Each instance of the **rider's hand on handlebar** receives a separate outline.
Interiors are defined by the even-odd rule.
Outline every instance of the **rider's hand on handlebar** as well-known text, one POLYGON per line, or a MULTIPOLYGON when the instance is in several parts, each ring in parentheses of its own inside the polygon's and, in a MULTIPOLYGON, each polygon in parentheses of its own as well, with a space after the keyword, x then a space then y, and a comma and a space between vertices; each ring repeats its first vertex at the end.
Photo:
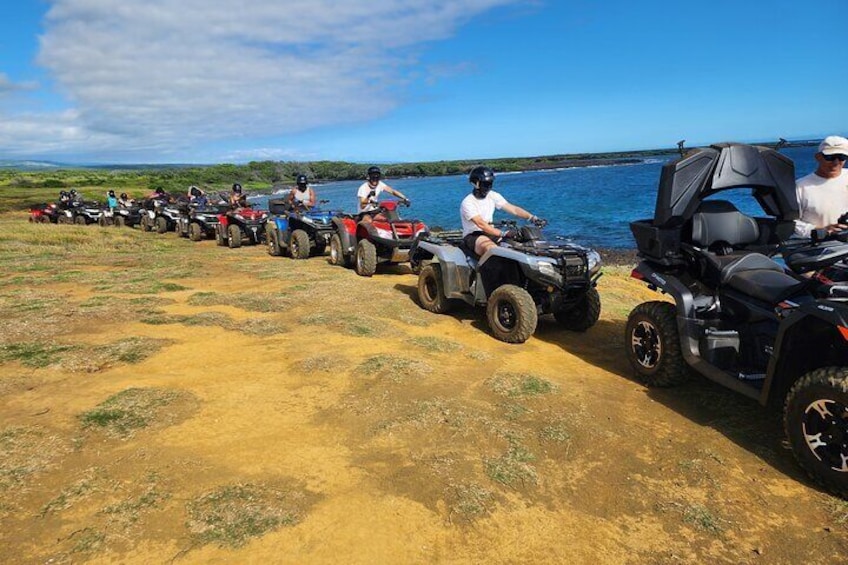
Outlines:
POLYGON ((546 226, 548 222, 544 219, 534 215, 529 218, 529 221, 539 228, 542 228, 546 226))
POLYGON ((408 207, 411 205, 411 201, 407 198, 401 198, 400 201, 403 204, 408 207))

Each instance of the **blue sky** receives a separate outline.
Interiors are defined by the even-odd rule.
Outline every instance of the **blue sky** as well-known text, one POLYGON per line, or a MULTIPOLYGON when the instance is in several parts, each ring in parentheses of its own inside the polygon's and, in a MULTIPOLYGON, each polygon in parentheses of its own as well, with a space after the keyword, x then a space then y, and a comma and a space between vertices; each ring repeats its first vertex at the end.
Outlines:
POLYGON ((94 163, 197 163, 326 159, 377 162, 486 158, 668 147, 685 138, 689 146, 715 142, 805 138, 848 133, 845 2, 823 4, 771 0, 694 2, 497 0, 436 1, 398 0, 19 0, 4 3, 0 20, 0 159, 36 159, 94 163))

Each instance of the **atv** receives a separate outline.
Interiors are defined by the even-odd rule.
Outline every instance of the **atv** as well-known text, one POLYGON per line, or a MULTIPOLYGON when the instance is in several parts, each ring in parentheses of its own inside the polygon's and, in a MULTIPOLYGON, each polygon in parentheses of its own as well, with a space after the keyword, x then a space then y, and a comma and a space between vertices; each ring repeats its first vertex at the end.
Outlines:
POLYGON ((793 162, 772 148, 727 143, 694 150, 663 166, 654 217, 630 223, 641 260, 631 275, 673 300, 645 302, 636 307, 628 318, 624 338, 627 358, 642 382, 648 386, 672 386, 684 380, 689 370, 766 405, 782 405, 785 436, 797 461, 815 480, 837 495, 848 496, 848 287, 822 282, 815 274, 848 256, 848 245, 840 241, 789 241, 798 213, 793 162), (767 216, 752 218, 739 212, 730 201, 706 198, 729 189, 749 190, 767 216), (782 253, 783 266, 772 258, 782 253))
POLYGON ((57 204, 53 203, 45 203, 43 204, 35 204, 30 206, 30 210, 29 223, 57 223, 59 215, 59 210, 57 204))
POLYGON ((102 209, 98 202, 74 200, 60 204, 60 212, 57 219, 57 223, 71 223, 79 225, 86 225, 98 222, 102 209))
POLYGON ((228 204, 207 204, 200 206, 191 204, 177 220, 176 232, 182 237, 186 237, 193 241, 199 241, 209 238, 215 238, 219 221, 219 216, 226 213, 230 208, 228 204))
POLYGON ((216 227, 216 241, 219 246, 228 246, 232 248, 238 248, 244 243, 255 245, 262 243, 268 219, 268 212, 261 210, 257 210, 248 206, 231 209, 227 212, 219 214, 218 219, 219 223, 216 227))
POLYGON ((149 199, 144 202, 145 213, 141 215, 141 226, 144 231, 155 231, 161 235, 170 231, 176 231, 177 223, 182 215, 187 214, 187 202, 182 202, 170 203, 164 199, 149 199))
POLYGON ((460 301, 473 306, 485 306, 490 329, 496 338, 507 343, 523 343, 535 332, 539 315, 551 313, 564 328, 584 332, 597 322, 602 307, 596 285, 600 274, 601 260, 597 252, 578 245, 562 241, 549 241, 542 235, 543 220, 534 224, 518 227, 515 222, 501 222, 501 226, 510 228, 496 246, 480 257, 464 245, 461 232, 445 232, 427 235, 417 238, 410 253, 410 263, 420 270, 418 285, 419 303, 433 313, 447 313, 460 301))
POLYGON ((132 227, 140 224, 142 219, 142 213, 145 212, 140 205, 135 204, 128 207, 122 206, 120 205, 113 210, 113 225, 116 227, 132 227))
MULTIPOLYGON (((323 255, 335 231, 333 219, 339 212, 326 211, 318 208, 307 209, 290 203, 285 199, 274 199, 269 201, 269 210, 273 217, 266 225, 266 241, 268 248, 268 253, 273 256, 280 256, 285 253, 296 259, 305 259, 311 256, 323 255)), ((321 200, 318 204, 326 204, 328 200, 321 200)))
MULTIPOLYGON (((333 218, 334 232, 330 239, 330 264, 348 266, 353 265, 357 274, 369 277, 375 273, 378 263, 395 264, 408 261, 410 250, 416 237, 429 231, 425 223, 419 220, 402 220, 397 211, 398 201, 385 200, 378 202, 375 210, 353 214, 339 214, 333 218), (371 221, 362 221, 366 215, 371 216, 371 221)), ((407 207, 411 204, 407 199, 399 202, 407 207)))

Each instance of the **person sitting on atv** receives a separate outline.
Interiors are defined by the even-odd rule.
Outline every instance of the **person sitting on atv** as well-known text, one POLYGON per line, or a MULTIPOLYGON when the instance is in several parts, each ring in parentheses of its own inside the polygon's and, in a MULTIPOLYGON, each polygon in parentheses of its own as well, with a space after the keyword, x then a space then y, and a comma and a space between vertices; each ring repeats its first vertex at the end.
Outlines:
POLYGON ((69 191, 69 197, 70 203, 74 203, 81 202, 82 200, 75 188, 69 191))
POLYGON ((378 209, 378 198, 381 192, 385 191, 403 201, 409 204, 409 200, 399 191, 389 186, 381 180, 381 171, 379 167, 373 166, 367 170, 367 181, 360 186, 357 192, 359 203, 360 214, 362 215, 362 221, 369 222, 378 209))
POLYGON ((801 237, 809 238, 813 229, 824 228, 830 233, 848 229, 843 217, 848 211, 848 170, 843 168, 848 157, 848 139, 840 136, 828 136, 821 142, 815 155, 818 165, 816 171, 796 180, 796 192, 799 206, 800 218, 796 221, 795 234, 801 237))
POLYGON ((234 208, 247 207, 247 200, 246 196, 243 191, 242 187, 239 183, 235 183, 232 185, 232 189, 228 199, 230 206, 234 208))
POLYGON ((296 187, 291 190, 288 197, 289 205, 294 209, 298 208, 308 210, 315 206, 316 200, 316 196, 314 190, 308 186, 306 174, 298 174, 296 178, 296 187))
POLYGON ((114 190, 109 190, 107 193, 107 205, 109 209, 114 210, 117 206, 117 200, 116 195, 114 190))
POLYGON ((62 190, 59 194, 59 199, 58 203, 61 208, 67 208, 71 200, 70 193, 66 191, 62 190))
POLYGON ((130 208, 135 204, 135 200, 130 198, 126 193, 121 193, 117 201, 118 206, 122 208, 130 208))
POLYGON ((507 231, 502 231, 491 225, 495 209, 503 210, 517 217, 536 222, 542 221, 534 215, 519 207, 511 204, 500 194, 492 190, 495 176, 494 172, 490 167, 478 166, 470 170, 469 181, 474 187, 471 193, 462 200, 460 211, 464 246, 480 257, 489 249, 495 246, 497 241, 507 235, 507 231))
POLYGON ((188 191, 188 195, 189 203, 198 207, 204 207, 207 203, 207 198, 205 192, 196 186, 192 185, 188 191))

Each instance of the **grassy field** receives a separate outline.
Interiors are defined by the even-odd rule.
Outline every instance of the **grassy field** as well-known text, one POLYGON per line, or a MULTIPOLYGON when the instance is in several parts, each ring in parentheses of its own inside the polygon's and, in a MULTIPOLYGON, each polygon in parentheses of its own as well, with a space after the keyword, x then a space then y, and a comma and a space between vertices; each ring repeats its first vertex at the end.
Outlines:
POLYGON ((370 280, 316 258, 304 261, 269 257, 263 248, 230 249, 129 229, 27 224, 24 214, 5 214, 0 225, 0 563, 310 562, 387 563, 443 562, 758 563, 843 562, 848 554, 847 503, 823 493, 804 477, 781 442, 779 415, 698 379, 673 390, 647 390, 634 381, 621 350, 624 321, 634 304, 659 297, 629 278, 630 266, 607 267, 599 285, 604 309, 599 324, 583 335, 564 331, 551 319, 541 319, 537 334, 522 346, 507 345, 490 337, 482 312, 464 308, 449 316, 432 315, 416 305, 416 278, 404 266, 382 269, 370 280))

